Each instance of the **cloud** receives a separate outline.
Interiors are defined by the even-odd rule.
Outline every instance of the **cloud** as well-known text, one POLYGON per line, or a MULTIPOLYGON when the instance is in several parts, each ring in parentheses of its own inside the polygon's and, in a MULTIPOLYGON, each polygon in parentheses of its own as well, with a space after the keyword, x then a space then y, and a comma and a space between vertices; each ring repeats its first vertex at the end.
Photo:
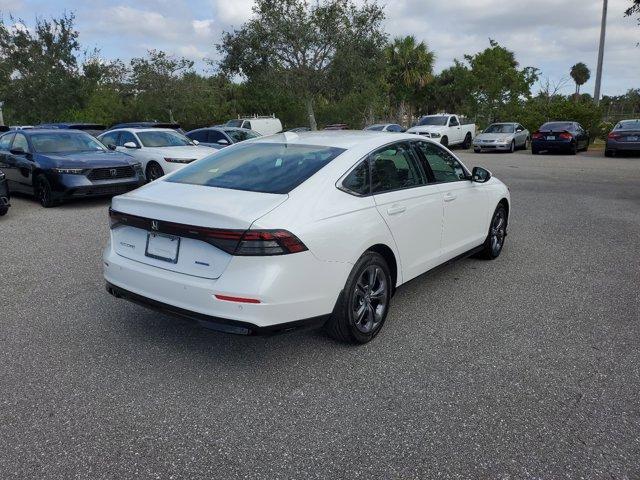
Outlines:
POLYGON ((230 25, 228 26, 238 27, 252 16, 252 8, 254 4, 254 0, 213 0, 211 3, 221 22, 230 25))

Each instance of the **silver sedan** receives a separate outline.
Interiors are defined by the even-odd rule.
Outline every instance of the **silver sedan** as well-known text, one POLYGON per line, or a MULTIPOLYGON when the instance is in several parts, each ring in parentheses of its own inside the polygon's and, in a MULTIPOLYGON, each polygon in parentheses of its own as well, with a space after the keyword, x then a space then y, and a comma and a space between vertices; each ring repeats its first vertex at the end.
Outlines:
POLYGON ((524 128, 521 124, 510 122, 508 123, 494 123, 490 125, 481 133, 474 138, 473 143, 474 152, 478 153, 484 150, 513 152, 518 148, 529 149, 530 135, 528 130, 524 128))

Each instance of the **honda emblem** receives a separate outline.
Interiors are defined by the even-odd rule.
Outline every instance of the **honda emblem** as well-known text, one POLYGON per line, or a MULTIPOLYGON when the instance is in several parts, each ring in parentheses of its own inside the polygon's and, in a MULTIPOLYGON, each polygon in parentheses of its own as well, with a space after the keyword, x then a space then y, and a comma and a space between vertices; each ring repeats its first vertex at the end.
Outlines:
POLYGON ((113 177, 117 176, 117 170, 115 169, 110 169, 110 175, 113 177))

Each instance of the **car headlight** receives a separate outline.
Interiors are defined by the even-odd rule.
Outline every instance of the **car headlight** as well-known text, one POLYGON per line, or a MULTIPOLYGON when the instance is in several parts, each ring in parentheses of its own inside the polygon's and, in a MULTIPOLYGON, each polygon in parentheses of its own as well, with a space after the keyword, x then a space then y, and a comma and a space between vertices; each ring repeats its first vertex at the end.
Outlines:
POLYGON ((84 171, 84 169, 74 168, 53 168, 53 172, 54 171, 59 174, 82 174, 84 171))
POLYGON ((196 160, 194 159, 183 159, 177 158, 165 157, 164 159, 166 162, 175 163, 187 164, 192 162, 196 160))
POLYGON ((431 138, 437 138, 441 137, 441 134, 439 133, 431 133, 431 138))

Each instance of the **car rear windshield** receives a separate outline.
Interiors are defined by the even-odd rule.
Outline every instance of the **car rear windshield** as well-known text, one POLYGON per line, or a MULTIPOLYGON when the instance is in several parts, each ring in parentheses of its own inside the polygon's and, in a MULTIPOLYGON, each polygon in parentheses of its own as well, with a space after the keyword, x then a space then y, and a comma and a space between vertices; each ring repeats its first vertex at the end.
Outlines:
POLYGON ((543 124, 540 128, 541 131, 561 131, 568 130, 570 131, 574 129, 573 123, 569 122, 550 122, 543 124))
POLYGON ((483 132, 486 133, 514 133, 515 129, 514 130, 514 125, 508 124, 492 124, 483 132))
POLYGON ((384 127, 384 125, 373 125, 368 127, 367 126, 366 130, 373 131, 382 131, 384 127))
POLYGON ((173 131, 146 131, 142 132, 137 132, 137 134, 144 147, 161 147, 184 146, 194 145, 190 140, 181 134, 173 131))
POLYGON ((51 133, 39 133, 31 135, 31 141, 35 152, 42 153, 67 153, 87 151, 104 151, 105 149, 101 143, 90 135, 85 133, 61 132, 51 133))
POLYGON ((446 125, 449 118, 448 116, 427 116, 422 118, 418 124, 419 125, 431 125, 442 126, 446 125))
POLYGON ((630 120, 628 121, 622 121, 620 122, 616 125, 615 130, 640 130, 640 120, 630 120))
POLYGON ((235 143, 241 142, 252 138, 256 138, 261 136, 257 133, 247 129, 240 130, 230 129, 225 130, 225 132, 233 141, 235 143))
POLYGON ((230 120, 224 125, 231 127, 235 127, 239 128, 242 126, 243 122, 243 120, 237 119, 235 120, 230 120))
POLYGON ((335 147, 265 143, 240 144, 218 152, 183 168, 166 180, 172 182, 258 192, 283 194, 289 192, 309 178, 344 151, 335 147))

